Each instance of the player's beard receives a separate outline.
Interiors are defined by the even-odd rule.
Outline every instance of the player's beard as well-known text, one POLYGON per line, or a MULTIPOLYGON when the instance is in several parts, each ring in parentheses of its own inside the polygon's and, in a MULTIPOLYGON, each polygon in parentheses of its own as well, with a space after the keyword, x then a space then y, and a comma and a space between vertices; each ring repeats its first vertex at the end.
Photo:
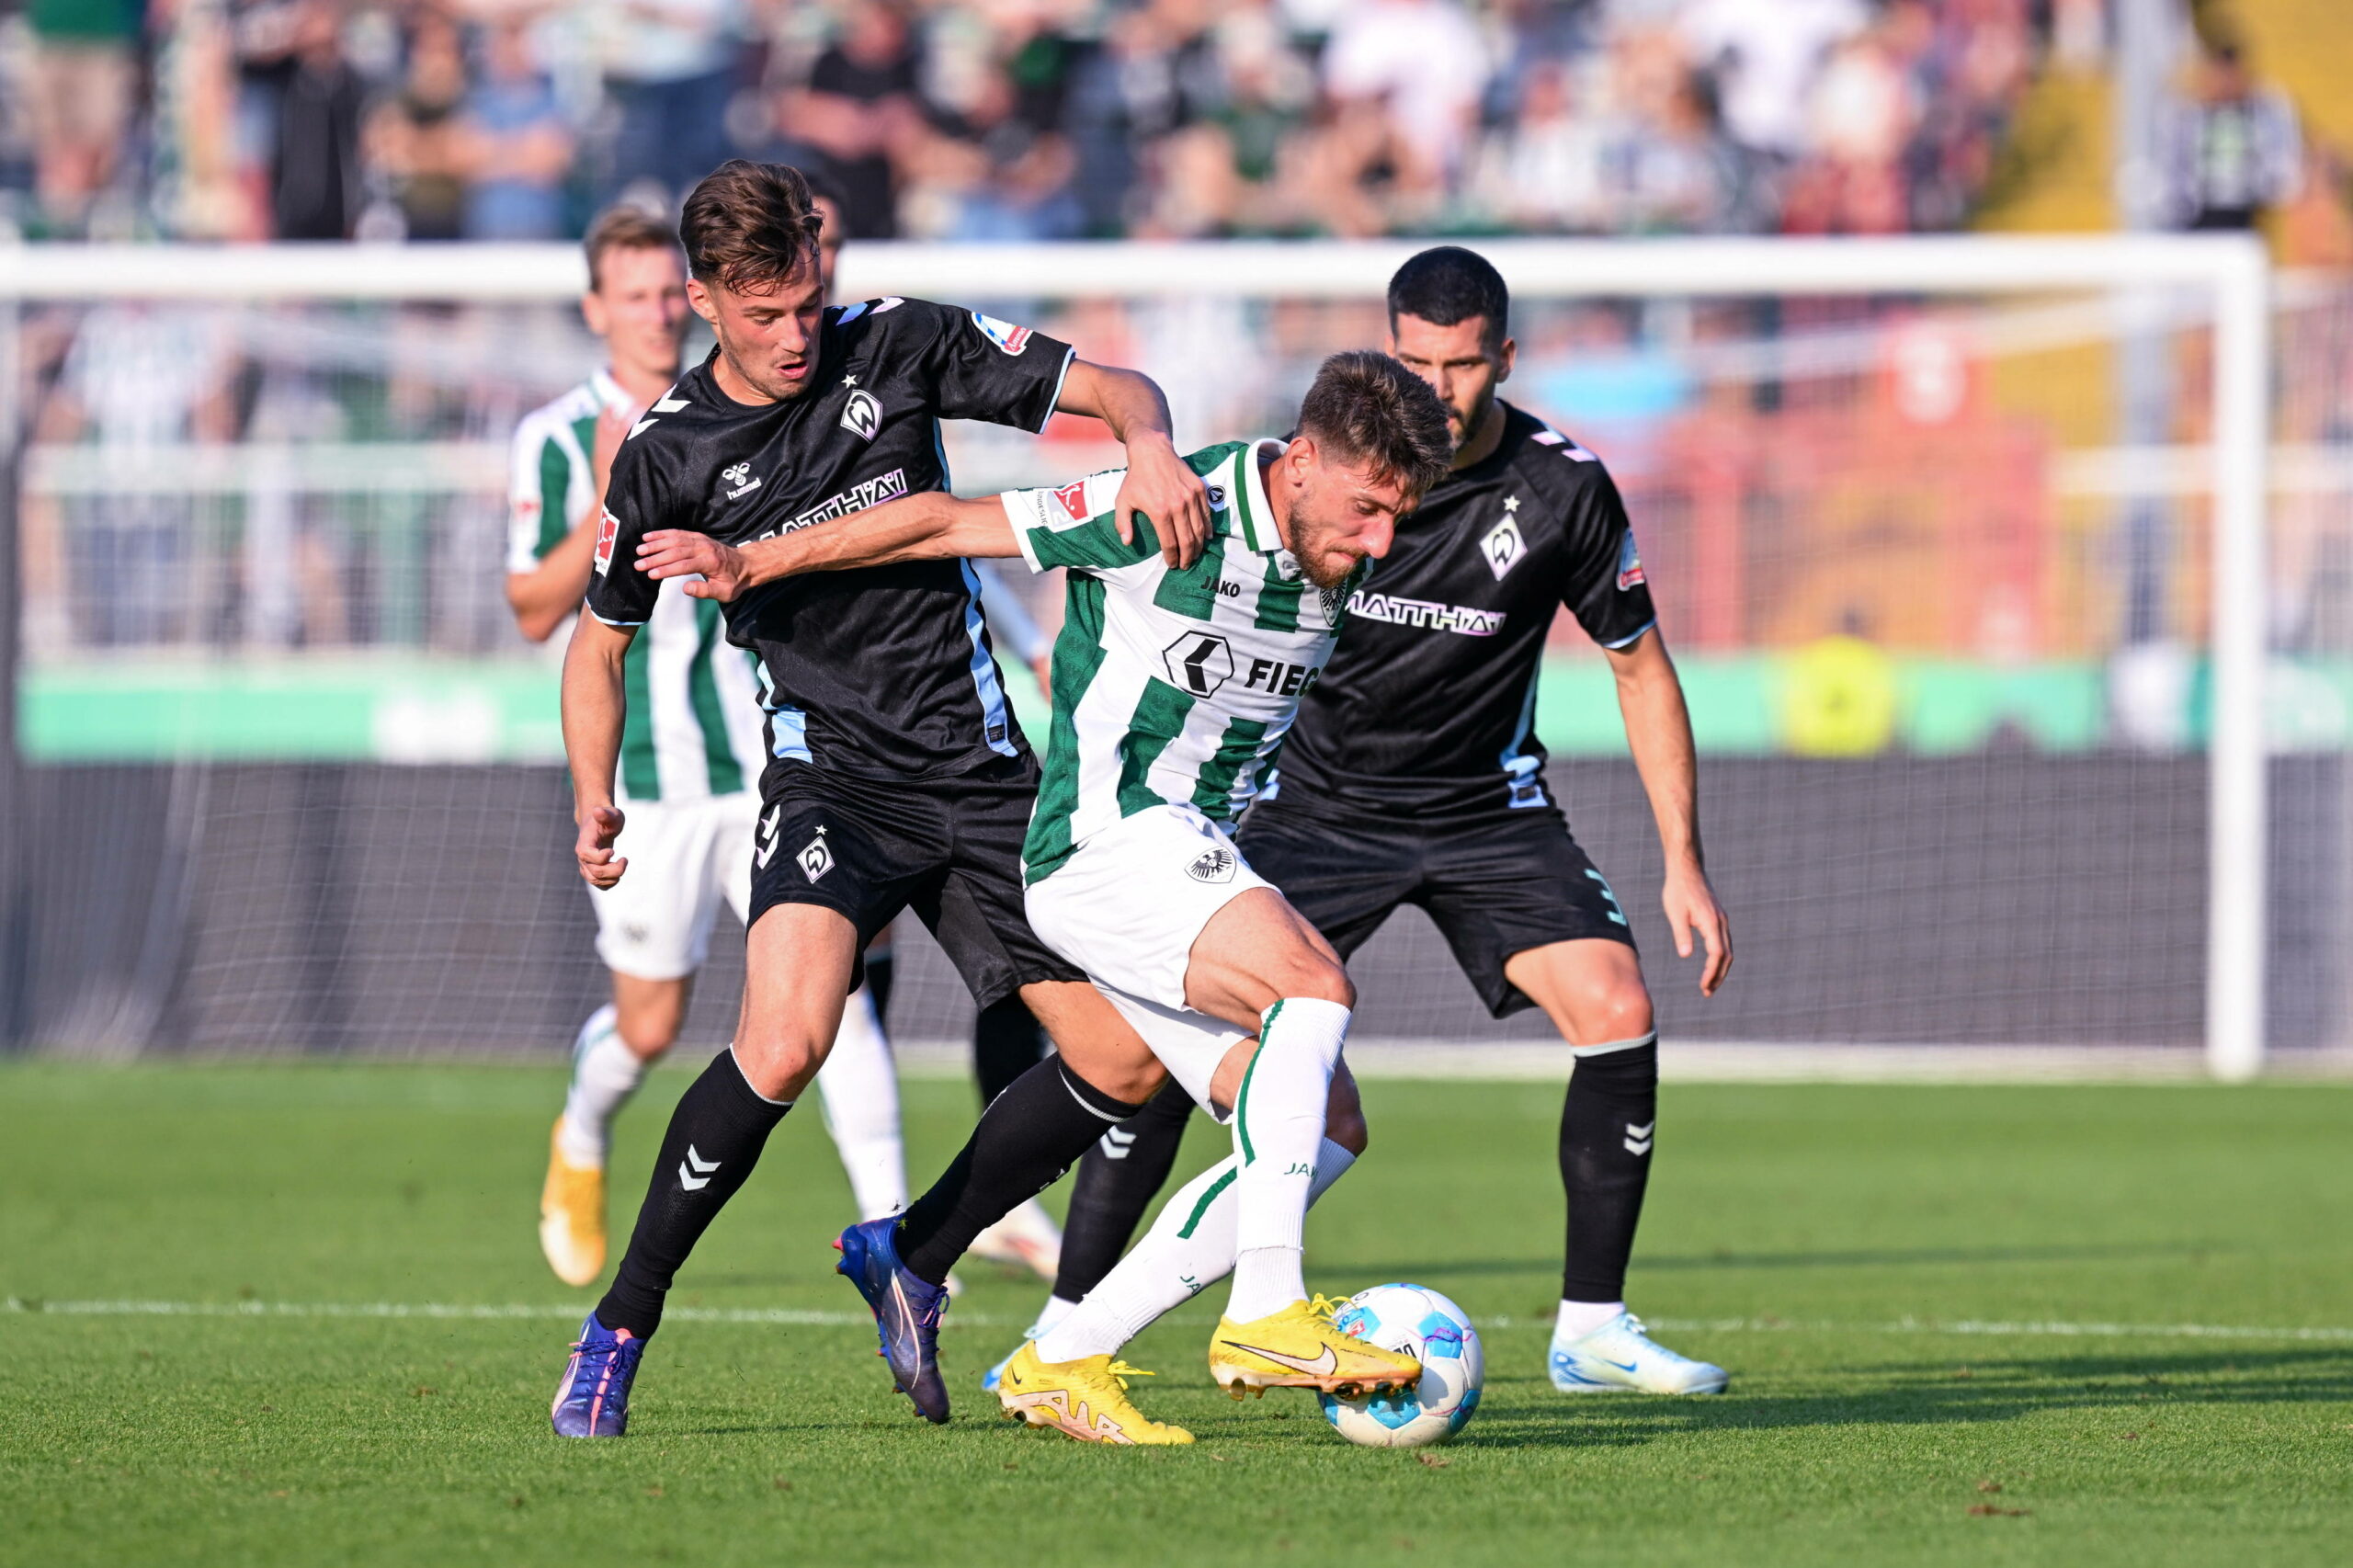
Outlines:
POLYGON ((1303 576, 1318 589, 1336 590, 1344 585, 1364 557, 1334 548, 1333 530, 1296 512, 1292 518, 1298 548, 1292 551, 1303 576))

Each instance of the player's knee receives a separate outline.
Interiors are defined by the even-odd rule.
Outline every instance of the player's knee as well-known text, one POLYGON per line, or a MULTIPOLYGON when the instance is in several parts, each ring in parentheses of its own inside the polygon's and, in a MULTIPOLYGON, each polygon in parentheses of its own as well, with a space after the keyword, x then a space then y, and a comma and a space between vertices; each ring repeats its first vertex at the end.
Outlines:
POLYGON ((1168 1082, 1168 1075, 1157 1058, 1146 1053, 1139 1059, 1118 1053, 1105 1053, 1074 1060, 1069 1052, 1063 1052, 1063 1061, 1078 1078, 1108 1098, 1138 1108, 1152 1100, 1168 1082))
POLYGON ((1653 1032, 1654 1025, 1652 1003, 1644 986, 1620 983, 1599 987, 1582 1000, 1574 1017, 1581 1038, 1574 1042, 1581 1047, 1638 1040, 1653 1032))
POLYGON ((624 1046, 634 1055, 649 1066, 664 1058, 676 1043, 676 1029, 655 1031, 642 1030, 632 1033, 625 1025, 615 1028, 624 1046))
POLYGON ((1272 981, 1281 997, 1323 1000, 1353 1009, 1356 1004, 1356 990, 1344 968, 1309 949, 1282 960, 1272 981))
POLYGON ((765 1097, 779 1100, 794 1100, 809 1085, 823 1064, 826 1044, 803 1034, 789 1030, 767 1034, 739 1034, 733 1049, 749 1086, 765 1097))

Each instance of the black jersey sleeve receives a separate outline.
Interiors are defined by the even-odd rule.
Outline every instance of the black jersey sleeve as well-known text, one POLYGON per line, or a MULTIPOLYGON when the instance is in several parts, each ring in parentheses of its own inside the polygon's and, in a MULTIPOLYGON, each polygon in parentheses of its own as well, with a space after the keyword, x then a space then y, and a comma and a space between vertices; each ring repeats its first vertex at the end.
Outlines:
POLYGON ((978 420, 1040 432, 1051 417, 1074 353, 1070 345, 1043 334, 972 311, 925 301, 907 301, 905 328, 925 335, 923 358, 933 374, 938 414, 943 417, 978 420))
POLYGON ((1568 549, 1561 598, 1590 637, 1606 649, 1629 646, 1655 624, 1656 616, 1637 543, 1620 493, 1599 461, 1588 460, 1563 518, 1568 549))
POLYGON ((657 456, 652 442, 639 435, 624 441, 616 454, 597 524, 593 575, 586 599, 591 611, 609 625, 640 626, 651 618, 661 583, 642 574, 637 563, 637 546, 648 531, 682 525, 665 517, 656 473, 657 456))

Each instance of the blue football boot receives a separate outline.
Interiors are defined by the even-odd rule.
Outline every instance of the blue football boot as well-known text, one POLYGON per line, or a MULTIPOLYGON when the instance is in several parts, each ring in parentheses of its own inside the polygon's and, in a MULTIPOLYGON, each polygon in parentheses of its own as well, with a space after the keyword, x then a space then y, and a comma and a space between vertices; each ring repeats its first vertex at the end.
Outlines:
POLYGON ((626 1432, 630 1390, 644 1348, 645 1339, 608 1330, 592 1312, 585 1320, 551 1411, 554 1434, 568 1437, 620 1437, 626 1432))
POLYGON ((895 1249, 896 1218, 888 1216, 849 1226, 834 1244, 843 1255, 835 1268, 855 1286, 875 1317, 881 1352, 894 1377, 895 1392, 906 1392, 924 1419, 941 1425, 949 1420, 950 1402, 938 1366, 937 1341, 939 1320, 949 1298, 947 1290, 917 1278, 902 1264, 895 1249))

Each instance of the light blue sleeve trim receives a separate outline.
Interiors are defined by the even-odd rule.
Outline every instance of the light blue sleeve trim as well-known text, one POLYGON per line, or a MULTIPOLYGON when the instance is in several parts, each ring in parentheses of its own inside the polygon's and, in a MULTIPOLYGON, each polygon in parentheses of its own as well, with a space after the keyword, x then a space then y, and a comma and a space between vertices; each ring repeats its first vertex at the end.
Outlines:
POLYGON ((1636 631, 1620 640, 1601 644, 1604 648, 1613 651, 1620 651, 1629 647, 1654 630, 1657 622, 1654 617, 1652 621, 1646 623, 1636 631))
POLYGON ((1033 664, 1049 651, 1051 643, 1020 599, 1016 590, 999 574, 991 562, 975 561, 971 563, 983 585, 983 615, 994 639, 1003 642, 1023 665, 1033 664))
POLYGON ((1056 381, 1053 395, 1049 403, 1047 412, 1035 433, 1042 434, 1055 413, 1059 411, 1059 401, 1070 369, 1075 359, 1075 347, 1066 347, 1064 358, 1056 381))

